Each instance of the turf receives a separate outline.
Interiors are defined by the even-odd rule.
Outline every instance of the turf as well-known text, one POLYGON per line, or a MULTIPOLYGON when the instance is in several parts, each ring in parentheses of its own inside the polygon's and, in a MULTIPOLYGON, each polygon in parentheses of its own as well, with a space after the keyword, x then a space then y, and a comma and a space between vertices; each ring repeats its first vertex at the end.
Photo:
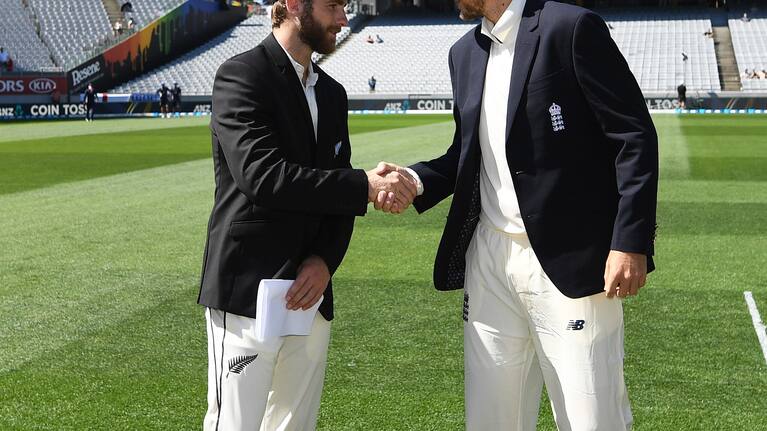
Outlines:
MULTIPOLYGON (((14 125, 13 134, 31 139, 6 139, 0 146, 0 348, 0 430, 136 429, 147 430, 198 429, 205 409, 206 357, 202 310, 195 303, 205 228, 213 193, 208 131, 203 121, 112 120, 107 124, 62 123, 14 125)), ((762 269, 767 258, 767 179, 757 162, 767 155, 767 121, 766 117, 658 116, 654 118, 661 137, 661 174, 656 271, 639 297, 625 301, 626 337, 626 377, 638 430, 759 430, 767 425, 767 370, 743 298, 743 290, 752 290, 763 316, 767 315, 767 278, 762 269)), ((371 212, 357 221, 352 245, 336 278, 336 311, 319 430, 458 430, 463 428, 461 292, 439 293, 431 287, 431 269, 449 201, 421 216, 410 211, 398 217, 371 212)), ((354 164, 367 169, 383 158, 404 164, 442 154, 454 130, 444 117, 390 115, 351 117, 354 164)), ((549 407, 543 402, 539 430, 554 430, 549 407)))

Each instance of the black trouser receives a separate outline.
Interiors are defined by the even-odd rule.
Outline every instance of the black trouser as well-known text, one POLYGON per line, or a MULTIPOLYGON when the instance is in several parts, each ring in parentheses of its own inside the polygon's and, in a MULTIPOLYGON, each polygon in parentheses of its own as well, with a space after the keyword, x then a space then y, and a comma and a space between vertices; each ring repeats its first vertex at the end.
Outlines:
POLYGON ((92 122, 94 115, 94 108, 95 104, 91 103, 87 103, 89 104, 86 104, 86 119, 91 120, 92 122))

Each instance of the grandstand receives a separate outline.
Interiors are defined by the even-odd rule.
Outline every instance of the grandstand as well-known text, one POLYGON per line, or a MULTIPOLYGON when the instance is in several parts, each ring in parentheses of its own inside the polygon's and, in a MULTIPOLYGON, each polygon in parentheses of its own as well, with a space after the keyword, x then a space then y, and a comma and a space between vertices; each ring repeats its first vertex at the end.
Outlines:
MULTIPOLYGON (((322 68, 345 86, 350 95, 370 94, 367 82, 371 75, 377 79, 376 94, 451 94, 447 57, 450 45, 477 24, 461 22, 456 16, 405 17, 394 15, 377 17, 357 32, 339 34, 339 43, 343 42, 338 52, 320 59, 322 68), (381 36, 383 43, 367 43, 368 36, 381 36)), ((721 87, 713 39, 703 34, 713 27, 706 11, 662 12, 645 10, 609 11, 603 14, 611 27, 611 33, 644 91, 673 91, 683 81, 690 91, 720 91, 721 87)), ((234 29, 161 68, 112 90, 121 93, 154 91, 163 83, 181 82, 188 94, 205 95, 211 93, 215 70, 225 59, 255 46, 270 30, 267 19, 255 15, 234 29)))
MULTIPOLYGON (((0 45, 10 54, 14 61, 14 71, 65 71, 85 61, 94 54, 94 50, 105 47, 110 41, 114 41, 110 20, 102 0, 3 0, 3 12, 0 16, 0 45)), ((133 17, 138 27, 143 27, 187 0, 132 0, 133 13, 128 15, 133 17)))
MULTIPOLYGON (((760 79, 745 77, 745 71, 767 70, 767 19, 756 13, 746 22, 734 9, 729 16, 722 10, 699 7, 621 7, 596 10, 606 19, 611 34, 645 93, 671 96, 682 82, 689 91, 699 94, 718 93, 724 90, 767 92, 767 76, 760 79)), ((313 59, 327 72, 345 86, 348 94, 360 98, 372 96, 367 81, 373 75, 377 80, 374 96, 431 95, 448 96, 452 93, 447 63, 449 46, 477 24, 460 21, 454 11, 446 14, 409 6, 374 16, 350 15, 351 28, 345 27, 337 36, 338 51, 326 56, 314 55, 313 59), (383 39, 383 43, 368 43, 368 37, 383 39)), ((131 0, 132 12, 121 13, 118 8, 127 0, 4 0, 5 12, 0 18, 0 43, 12 56, 17 71, 69 71, 116 41, 110 21, 133 18, 137 28, 142 28, 188 0, 131 0)), ((211 95, 216 69, 227 59, 256 46, 272 30, 268 14, 254 14, 244 21, 187 53, 172 52, 164 59, 167 63, 134 79, 106 90, 113 93, 153 93, 163 84, 180 83, 185 95, 207 96, 211 95)))
POLYGON ((109 91, 116 93, 155 93, 162 83, 171 84, 177 81, 184 89, 184 95, 212 95, 213 81, 217 69, 223 61, 235 55, 253 48, 257 44, 271 32, 271 21, 267 15, 253 15, 232 29, 216 37, 204 45, 161 67, 115 88, 109 91))
POLYGON ((743 90, 767 90, 767 75, 760 78, 749 78, 745 76, 746 70, 751 71, 755 70, 762 71, 767 70, 767 18, 753 18, 746 22, 740 18, 730 19, 728 23, 732 33, 732 40, 735 52, 743 90))
POLYGON ((646 91, 675 91, 679 84, 684 83, 689 90, 721 90, 713 38, 703 34, 712 30, 712 24, 707 11, 702 10, 696 11, 671 12, 654 10, 634 11, 608 11, 602 13, 609 26, 613 38, 627 61, 641 88, 646 91))
POLYGON ((31 11, 24 6, 21 0, 3 0, 3 10, 0 14, 0 46, 4 47, 14 61, 14 69, 18 71, 46 71, 55 70, 56 66, 51 58, 51 54, 36 32, 31 11))
POLYGON ((40 37, 49 48, 52 56, 57 65, 65 69, 71 68, 86 60, 91 55, 92 50, 112 34, 110 23, 102 0, 27 0, 40 26, 40 37))
MULTIPOLYGON (((177 82, 183 87, 185 95, 212 95, 214 77, 217 69, 225 60, 245 51, 252 49, 266 37, 271 31, 271 18, 266 15, 253 15, 232 29, 218 36, 202 46, 188 53, 158 69, 110 90, 114 93, 154 93, 164 83, 168 85, 177 82)), ((337 36, 337 44, 341 43, 351 32, 350 27, 344 27, 337 36)), ((350 26, 356 22, 357 15, 349 15, 350 26)), ((320 55, 315 55, 315 61, 319 59, 320 55)))
POLYGON ((185 0, 131 0, 133 11, 130 15, 135 21, 139 28, 144 27, 156 19, 162 16, 167 12, 177 7, 185 2, 185 0))
POLYGON ((349 94, 369 94, 368 77, 375 76, 377 83, 375 93, 380 94, 452 94, 447 61, 449 46, 477 24, 460 21, 454 14, 448 17, 433 17, 421 18, 390 16, 384 16, 374 19, 358 33, 352 34, 340 49, 321 64, 323 69, 345 86, 349 94), (380 36, 384 43, 367 43, 367 36, 380 36))

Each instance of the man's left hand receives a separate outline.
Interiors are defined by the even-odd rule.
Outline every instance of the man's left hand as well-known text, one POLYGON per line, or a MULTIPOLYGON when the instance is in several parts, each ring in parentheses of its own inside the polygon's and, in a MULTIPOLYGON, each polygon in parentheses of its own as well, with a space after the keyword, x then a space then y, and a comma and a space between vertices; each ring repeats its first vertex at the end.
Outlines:
POLYGON ((638 253, 628 253, 615 250, 611 250, 607 258, 604 276, 605 285, 604 289, 608 298, 616 296, 623 298, 627 296, 632 296, 637 294, 640 288, 645 285, 647 272, 647 259, 646 255, 638 253))
POLYGON ((327 266, 323 259, 318 256, 312 255, 303 261, 299 268, 296 279, 288 291, 286 297, 288 309, 295 310, 301 309, 306 310, 310 308, 322 297, 331 277, 327 266))

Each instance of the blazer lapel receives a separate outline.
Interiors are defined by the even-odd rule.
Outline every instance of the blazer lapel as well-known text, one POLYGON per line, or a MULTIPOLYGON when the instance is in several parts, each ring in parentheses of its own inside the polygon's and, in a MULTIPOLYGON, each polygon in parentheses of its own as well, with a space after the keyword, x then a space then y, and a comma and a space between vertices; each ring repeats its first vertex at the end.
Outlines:
POLYGON ((280 75, 282 79, 282 87, 288 90, 286 96, 294 100, 288 100, 287 106, 298 106, 298 119, 305 136, 310 147, 310 150, 313 154, 316 145, 312 120, 308 105, 301 82, 298 77, 294 67, 287 55, 272 33, 263 42, 263 43, 274 63, 280 70, 280 75))
POLYGON ((316 150, 316 161, 318 167, 329 167, 331 158, 335 155, 334 150, 331 146, 335 145, 334 139, 338 137, 332 134, 334 122, 337 121, 336 114, 333 110, 332 97, 328 92, 327 81, 328 77, 315 65, 315 72, 319 74, 315 89, 318 112, 318 126, 316 150))
POLYGON ((507 117, 505 135, 507 138, 507 144, 516 114, 518 108, 527 82, 530 74, 531 66, 536 54, 539 41, 538 24, 540 13, 540 6, 536 0, 528 0, 525 6, 515 46, 515 49, 507 109, 507 117))

